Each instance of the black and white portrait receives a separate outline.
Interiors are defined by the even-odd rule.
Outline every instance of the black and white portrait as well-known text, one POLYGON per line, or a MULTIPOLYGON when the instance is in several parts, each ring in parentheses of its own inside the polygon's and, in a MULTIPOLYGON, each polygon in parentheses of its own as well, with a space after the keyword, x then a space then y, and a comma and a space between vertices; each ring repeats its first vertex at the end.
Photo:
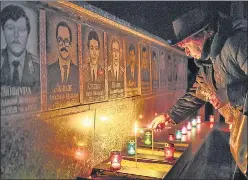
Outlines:
POLYGON ((26 7, 25 3, 1 2, 1 66, 1 90, 2 94, 1 99, 1 109, 2 115, 21 113, 38 110, 40 106, 40 68, 39 47, 39 32, 38 27, 39 18, 37 10, 26 7))

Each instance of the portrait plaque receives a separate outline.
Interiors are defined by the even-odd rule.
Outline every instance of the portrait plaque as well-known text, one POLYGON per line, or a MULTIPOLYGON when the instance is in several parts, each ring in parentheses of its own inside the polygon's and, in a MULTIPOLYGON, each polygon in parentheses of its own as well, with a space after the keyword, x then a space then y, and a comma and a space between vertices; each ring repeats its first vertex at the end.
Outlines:
POLYGON ((103 51, 103 32, 95 28, 90 27, 88 26, 82 25, 82 37, 83 53, 82 58, 83 56, 83 65, 84 93, 83 102, 86 103, 96 102, 105 100, 105 67, 103 51))
POLYGON ((139 93, 138 87, 139 69, 139 62, 137 45, 135 41, 131 41, 129 40, 127 41, 126 50, 126 80, 127 96, 131 96, 138 95, 139 93))
POLYGON ((46 18, 47 30, 47 49, 47 71, 48 109, 54 109, 73 106, 79 104, 79 73, 78 60, 77 31, 77 24, 73 21, 55 14, 48 12, 46 18))
POLYGON ((159 88, 159 57, 158 53, 159 54, 157 49, 155 48, 151 48, 151 70, 152 86, 152 92, 157 92, 159 88))
POLYGON ((26 6, 26 3, 12 2, 5 1, 7 2, 1 2, 1 14, 2 18, 1 37, 1 116, 25 113, 35 111, 40 111, 41 104, 40 85, 40 69, 39 30, 39 11, 30 7, 26 6))
POLYGON ((150 59, 149 61, 150 57, 149 48, 147 45, 143 44, 142 44, 140 52, 141 53, 140 58, 140 66, 141 86, 141 94, 149 94, 150 92, 150 59))
POLYGON ((124 68, 123 49, 123 44, 121 38, 117 36, 109 35, 108 38, 108 60, 107 62, 108 66, 107 71, 108 69, 108 93, 109 99, 121 98, 124 97, 124 68))

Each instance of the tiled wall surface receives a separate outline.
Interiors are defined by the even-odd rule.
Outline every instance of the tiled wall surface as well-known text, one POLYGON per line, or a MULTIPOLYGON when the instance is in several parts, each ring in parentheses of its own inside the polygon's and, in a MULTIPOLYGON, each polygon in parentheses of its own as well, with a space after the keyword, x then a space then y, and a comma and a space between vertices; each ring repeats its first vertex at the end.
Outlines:
POLYGON ((172 105, 172 100, 178 98, 183 95, 183 91, 172 93, 168 93, 156 96, 138 97, 116 100, 113 101, 66 109, 59 112, 50 112, 38 116, 34 115, 30 115, 25 117, 6 118, 1 121, 1 178, 36 178, 41 179, 45 178, 54 179, 64 179, 73 178, 77 176, 88 176, 93 166, 108 158, 111 150, 125 148, 128 136, 132 135, 134 127, 135 120, 137 120, 139 127, 145 127, 150 123, 156 113, 161 113, 172 105), (140 119, 139 115, 144 115, 140 119))

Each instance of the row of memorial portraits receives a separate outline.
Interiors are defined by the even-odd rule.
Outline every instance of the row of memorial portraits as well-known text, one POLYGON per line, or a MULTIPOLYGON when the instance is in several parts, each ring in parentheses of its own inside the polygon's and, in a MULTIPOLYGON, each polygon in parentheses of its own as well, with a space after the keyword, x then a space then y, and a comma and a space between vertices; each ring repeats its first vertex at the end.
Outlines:
MULTIPOLYGON (((186 81, 186 59, 179 56, 175 56, 157 48, 151 47, 145 44, 139 44, 135 41, 129 40, 124 41, 119 36, 107 34, 107 58, 105 58, 104 43, 104 32, 99 29, 84 25, 81 26, 82 47, 78 47, 78 27, 77 23, 70 19, 50 12, 46 12, 46 62, 47 76, 46 80, 47 94, 47 109, 55 109, 83 103, 83 104, 103 101, 107 99, 122 98, 126 96, 144 94, 148 94, 152 92, 165 89, 176 84, 184 84, 186 81), (83 76, 83 89, 80 88, 80 76, 83 76), (82 52, 82 63, 79 63, 79 53, 82 52), (80 93, 83 93, 83 100, 80 100, 80 93), (78 48, 83 49, 78 52, 78 48), (126 43, 125 47, 122 43, 126 43), (82 64, 81 68, 78 67, 82 64)), ((41 87, 42 83, 40 74, 41 64, 39 39, 39 11, 21 4, 9 2, 1 2, 1 9, 1 50, 1 116, 23 113, 33 111, 40 111, 41 107, 41 87)))

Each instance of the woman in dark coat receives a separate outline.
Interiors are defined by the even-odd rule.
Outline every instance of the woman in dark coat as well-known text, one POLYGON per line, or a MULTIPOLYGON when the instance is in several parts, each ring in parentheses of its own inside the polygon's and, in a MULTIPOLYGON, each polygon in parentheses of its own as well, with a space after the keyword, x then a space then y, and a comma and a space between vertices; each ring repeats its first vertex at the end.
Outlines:
POLYGON ((169 123, 177 124, 184 120, 200 108, 208 101, 224 116, 226 123, 233 125, 230 141, 230 148, 237 165, 244 174, 247 170, 247 127, 238 135, 236 128, 243 126, 247 126, 247 115, 248 73, 247 75, 248 46, 247 37, 248 39, 247 21, 242 19, 233 20, 219 12, 212 12, 199 9, 194 9, 174 21, 173 22, 174 31, 178 40, 177 46, 185 49, 186 55, 194 57, 197 65, 200 69, 195 82, 186 94, 176 102, 174 106, 167 110, 165 113, 158 116, 152 121, 151 126, 156 129, 163 127, 169 123), (237 137, 240 137, 240 148, 234 152, 234 144, 237 137), (243 121, 240 120, 243 116, 243 121))

